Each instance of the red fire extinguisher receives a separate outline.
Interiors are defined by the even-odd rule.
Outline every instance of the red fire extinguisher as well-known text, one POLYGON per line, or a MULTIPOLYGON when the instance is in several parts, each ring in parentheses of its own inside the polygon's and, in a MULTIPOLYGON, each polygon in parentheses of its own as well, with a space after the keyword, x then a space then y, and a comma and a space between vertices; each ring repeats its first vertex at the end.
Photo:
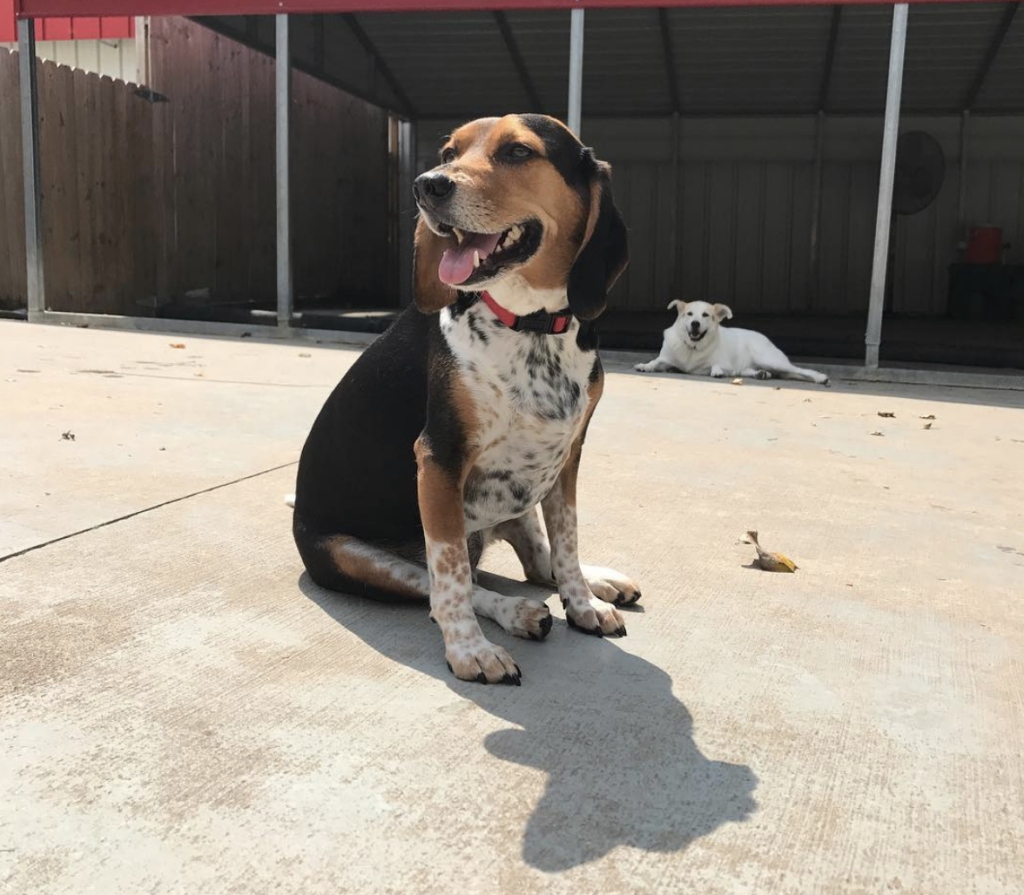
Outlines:
POLYGON ((1001 260, 1001 253, 1003 246, 1001 229, 990 224, 971 228, 964 259, 967 264, 998 264, 1001 260))

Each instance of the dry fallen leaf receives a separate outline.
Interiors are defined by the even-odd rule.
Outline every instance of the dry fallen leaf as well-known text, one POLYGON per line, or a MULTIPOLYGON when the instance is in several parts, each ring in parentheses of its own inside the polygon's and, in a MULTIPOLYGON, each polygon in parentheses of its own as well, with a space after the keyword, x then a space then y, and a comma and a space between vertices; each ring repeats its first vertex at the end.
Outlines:
POLYGON ((312 354, 308 353, 299 353, 299 357, 304 358, 310 358, 312 354))
POLYGON ((68 431, 63 432, 61 436, 63 440, 74 441, 76 440, 76 436, 72 431, 68 430, 68 431))
POLYGON ((736 385, 744 385, 744 380, 740 377, 739 377, 732 379, 731 384, 736 385))
POLYGON ((924 424, 923 428, 926 430, 930 430, 932 428, 932 424, 933 423, 929 422, 924 424))
POLYGON ((771 572, 794 573, 798 567, 791 559, 780 553, 770 553, 764 550, 759 544, 757 531, 748 531, 743 541, 754 545, 758 555, 758 563, 763 570, 771 572))
POLYGON ((919 419, 926 420, 935 420, 936 416, 934 414, 931 414, 927 415, 923 415, 919 416, 919 419))
POLYGON ((183 349, 187 346, 183 343, 170 343, 170 347, 174 349, 183 349))
POLYGON ((884 433, 876 430, 871 433, 872 436, 883 437, 884 437, 884 433))
POLYGON ((879 411, 877 415, 883 418, 895 418, 895 413, 887 411, 879 411))

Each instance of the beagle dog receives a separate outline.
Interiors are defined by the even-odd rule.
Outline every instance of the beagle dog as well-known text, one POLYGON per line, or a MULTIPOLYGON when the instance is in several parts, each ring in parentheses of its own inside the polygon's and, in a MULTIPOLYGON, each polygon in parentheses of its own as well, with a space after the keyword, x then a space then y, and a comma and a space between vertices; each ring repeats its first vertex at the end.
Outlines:
POLYGON ((632 604, 642 596, 633 581, 610 569, 581 567, 577 552, 576 476, 587 426, 602 392, 604 379, 593 322, 605 308, 608 292, 628 264, 627 231, 611 197, 610 169, 555 118, 526 114, 476 120, 459 128, 443 143, 438 166, 417 178, 413 187, 420 215, 415 234, 414 303, 359 358, 326 401, 300 454, 292 529, 300 555, 313 581, 329 589, 386 598, 429 599, 431 617, 439 626, 449 667, 458 679, 520 685, 521 670, 507 651, 486 639, 476 616, 488 617, 515 636, 541 641, 552 628, 551 612, 542 601, 500 595, 476 584, 476 567, 487 544, 501 538, 513 546, 530 581, 557 586, 570 626, 597 637, 627 634, 617 606, 632 604))

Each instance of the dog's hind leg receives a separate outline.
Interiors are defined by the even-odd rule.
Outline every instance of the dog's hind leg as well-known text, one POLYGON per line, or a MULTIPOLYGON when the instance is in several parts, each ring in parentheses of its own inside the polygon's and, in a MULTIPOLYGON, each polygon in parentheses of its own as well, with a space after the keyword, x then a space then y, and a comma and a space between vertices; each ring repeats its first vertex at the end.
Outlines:
POLYGON ((581 569, 589 587, 592 593, 600 599, 618 606, 630 606, 639 601, 642 595, 640 588, 634 581, 625 575, 613 569, 606 567, 582 564, 581 569))
MULTIPOLYGON (((428 601, 430 594, 430 576, 425 566, 404 557, 400 553, 423 553, 422 543, 409 550, 394 550, 348 536, 308 536, 300 521, 296 526, 296 541, 309 574, 317 584, 332 590, 382 599, 428 601)), ((475 613, 494 621, 513 636, 536 640, 543 639, 551 629, 551 612, 543 602, 526 598, 505 596, 475 585, 471 594, 471 604, 475 613)))
POLYGON ((327 535, 317 532, 296 512, 293 524, 293 531, 299 552, 307 571, 316 583, 331 590, 383 599, 428 600, 430 589, 429 575, 426 568, 401 556, 398 551, 343 534, 327 535))
POLYGON ((829 385, 829 378, 825 374, 806 368, 801 368, 794 365, 785 358, 785 365, 779 364, 771 366, 771 371, 779 377, 796 380, 812 382, 822 385, 829 385))
MULTIPOLYGON (((494 537, 507 541, 513 548, 523 566, 524 573, 528 581, 553 586, 557 585, 552 570, 551 550, 548 538, 541 525, 538 512, 535 508, 518 518, 500 524, 491 531, 494 537)), ((607 567, 582 565, 581 570, 592 593, 602 600, 620 606, 633 604, 641 598, 641 592, 638 586, 625 575, 607 567)))
POLYGON ((522 516, 499 524, 491 532, 495 538, 507 541, 513 548, 522 565, 526 580, 536 583, 551 585, 555 584, 552 568, 551 552, 548 538, 541 526, 538 512, 536 506, 522 516))
POLYGON ((765 338, 764 343, 757 346, 753 351, 752 366, 761 370, 766 370, 781 378, 813 382, 819 384, 828 385, 829 381, 827 376, 816 371, 795 366, 782 350, 765 338))

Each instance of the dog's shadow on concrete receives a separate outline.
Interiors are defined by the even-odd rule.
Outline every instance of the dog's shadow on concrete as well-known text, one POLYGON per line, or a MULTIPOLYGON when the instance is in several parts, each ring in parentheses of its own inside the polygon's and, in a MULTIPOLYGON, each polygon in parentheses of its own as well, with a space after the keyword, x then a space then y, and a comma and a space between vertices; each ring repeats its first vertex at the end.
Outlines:
MULTIPOLYGON (((446 670, 440 634, 429 620, 426 604, 377 604, 367 611, 366 600, 324 590, 303 573, 299 581, 302 593, 345 628, 385 656, 445 682, 461 696, 516 727, 490 734, 484 747, 497 759, 543 770, 547 775, 546 791, 529 818, 521 847, 525 863, 545 872, 558 872, 594 861, 621 845, 662 853, 677 852, 726 823, 744 821, 757 807, 752 795, 758 779, 749 767, 705 758, 694 741, 692 715, 672 692, 670 675, 648 662, 627 652, 613 640, 590 637, 571 630, 559 617, 545 643, 534 643, 510 637, 490 622, 483 621, 487 637, 509 649, 524 671, 522 688, 460 682, 446 670)), ((546 599, 551 591, 482 572, 481 584, 500 593, 546 599)))

